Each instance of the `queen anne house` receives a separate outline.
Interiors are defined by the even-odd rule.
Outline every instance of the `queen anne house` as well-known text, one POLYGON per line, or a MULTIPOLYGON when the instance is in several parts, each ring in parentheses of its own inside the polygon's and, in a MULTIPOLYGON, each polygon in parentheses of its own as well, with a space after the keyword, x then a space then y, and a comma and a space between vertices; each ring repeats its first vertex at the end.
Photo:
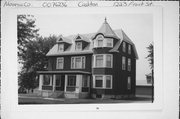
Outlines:
POLYGON ((122 29, 118 30, 112 30, 105 17, 105 21, 97 32, 92 34, 78 34, 75 36, 63 37, 62 35, 58 37, 57 42, 47 54, 48 60, 48 71, 38 71, 39 77, 39 95, 46 97, 52 97, 75 98, 116 98, 131 97, 135 96, 136 72, 136 61, 138 57, 135 45, 124 32, 122 29))

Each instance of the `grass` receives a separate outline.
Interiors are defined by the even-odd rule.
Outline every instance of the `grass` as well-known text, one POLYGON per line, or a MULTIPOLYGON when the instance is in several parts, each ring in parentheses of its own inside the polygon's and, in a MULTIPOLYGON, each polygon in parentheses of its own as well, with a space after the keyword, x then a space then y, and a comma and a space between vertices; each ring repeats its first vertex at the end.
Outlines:
POLYGON ((48 98, 44 98, 31 94, 22 94, 24 95, 19 95, 19 104, 85 104, 102 103, 108 103, 106 104, 111 103, 135 103, 139 102, 144 103, 151 103, 151 98, 147 97, 136 97, 132 99, 116 100, 118 99, 70 99, 60 98, 56 99, 48 98))

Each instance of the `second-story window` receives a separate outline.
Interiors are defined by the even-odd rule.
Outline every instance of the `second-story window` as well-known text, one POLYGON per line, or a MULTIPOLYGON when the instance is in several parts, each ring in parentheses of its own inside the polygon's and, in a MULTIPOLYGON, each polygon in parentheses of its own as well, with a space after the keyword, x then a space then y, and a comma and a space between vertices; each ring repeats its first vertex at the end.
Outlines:
POLYGON ((63 52, 64 50, 64 44, 58 44, 58 51, 63 52))
POLYGON ((122 60, 122 70, 125 70, 126 68, 126 59, 123 55, 122 60))
POLYGON ((77 57, 72 57, 71 60, 71 69, 84 69, 85 67, 85 56, 79 56, 77 57))
POLYGON ((126 52, 126 43, 124 41, 123 44, 122 48, 123 52, 126 52))
POLYGON ((106 55, 106 66, 108 67, 112 67, 112 55, 106 55))
POLYGON ((95 65, 97 67, 103 67, 103 55, 97 55, 95 61, 96 62, 95 65))
POLYGON ((128 45, 128 54, 131 54, 131 45, 128 45))
POLYGON ((77 51, 83 50, 82 49, 82 42, 76 42, 76 46, 75 47, 77 51))
POLYGON ((64 58, 62 57, 58 57, 57 60, 56 65, 56 69, 63 69, 64 63, 64 58))
POLYGON ((128 58, 128 71, 131 71, 131 59, 128 58))
POLYGON ((111 54, 98 54, 93 56, 94 58, 93 62, 94 64, 94 68, 98 68, 105 67, 112 68, 113 64, 113 55, 111 54))

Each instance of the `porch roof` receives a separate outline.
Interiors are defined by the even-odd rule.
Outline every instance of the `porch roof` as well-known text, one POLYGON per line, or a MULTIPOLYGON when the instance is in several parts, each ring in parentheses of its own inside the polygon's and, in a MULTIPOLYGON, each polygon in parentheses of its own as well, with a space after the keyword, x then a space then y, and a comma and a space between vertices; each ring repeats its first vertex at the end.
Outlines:
POLYGON ((93 74, 91 72, 81 71, 77 70, 75 71, 37 71, 37 73, 42 74, 93 74))

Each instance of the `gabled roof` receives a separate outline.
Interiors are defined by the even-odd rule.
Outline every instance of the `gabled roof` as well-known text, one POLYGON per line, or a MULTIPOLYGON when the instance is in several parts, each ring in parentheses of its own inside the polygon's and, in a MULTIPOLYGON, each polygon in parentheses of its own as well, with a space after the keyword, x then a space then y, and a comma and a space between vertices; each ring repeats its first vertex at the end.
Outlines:
MULTIPOLYGON (((113 37, 118 39, 117 35, 115 33, 110 26, 107 21, 105 17, 105 21, 104 22, 98 31, 95 35, 101 33, 105 36, 108 37, 113 37)), ((95 36, 94 35, 94 37, 95 37, 95 36)))
POLYGON ((67 38, 62 36, 63 35, 59 35, 56 42, 59 43, 64 42, 70 44, 72 44, 71 40, 67 38))
POLYGON ((138 59, 138 55, 134 44, 130 39, 125 33, 122 29, 114 30, 112 30, 112 29, 105 19, 104 23, 102 25, 98 31, 97 33, 82 34, 74 35, 69 35, 71 36, 63 37, 61 34, 58 38, 57 43, 60 42, 65 42, 71 44, 64 52, 59 52, 58 49, 58 44, 55 44, 52 49, 48 52, 46 56, 55 56, 68 55, 85 54, 91 54, 93 53, 92 48, 93 50, 93 43, 92 39, 94 39, 94 38, 98 33, 102 33, 104 36, 108 37, 112 37, 117 39, 119 41, 115 44, 114 48, 111 49, 110 52, 119 52, 119 50, 118 50, 122 42, 124 41, 132 45, 133 51, 134 49, 136 59, 138 59), (88 45, 81 51, 76 51, 75 48, 75 41, 77 41, 78 40, 82 40, 88 42, 88 45), (80 37, 79 38, 79 39, 76 38, 80 37))
POLYGON ((79 34, 75 37, 75 41, 81 41, 90 42, 90 39, 83 35, 79 34), (76 39, 79 37, 81 39, 76 39))
POLYGON ((46 55, 47 56, 56 56, 65 55, 69 55, 84 54, 90 54, 94 53, 92 51, 93 45, 91 39, 91 38, 93 34, 85 34, 80 36, 83 36, 83 38, 85 37, 89 40, 89 44, 81 51, 76 51, 75 48, 75 40, 74 40, 77 36, 78 35, 74 36, 76 35, 71 35, 63 38, 66 38, 72 41, 71 42, 72 44, 63 52, 59 52, 58 49, 58 44, 55 44, 46 55))
POLYGON ((136 59, 138 59, 138 56, 137 51, 134 44, 131 40, 125 33, 122 29, 117 30, 115 31, 117 35, 120 39, 116 44, 113 49, 110 50, 110 52, 118 52, 118 49, 123 41, 127 42, 127 43, 131 44, 135 54, 136 59))

